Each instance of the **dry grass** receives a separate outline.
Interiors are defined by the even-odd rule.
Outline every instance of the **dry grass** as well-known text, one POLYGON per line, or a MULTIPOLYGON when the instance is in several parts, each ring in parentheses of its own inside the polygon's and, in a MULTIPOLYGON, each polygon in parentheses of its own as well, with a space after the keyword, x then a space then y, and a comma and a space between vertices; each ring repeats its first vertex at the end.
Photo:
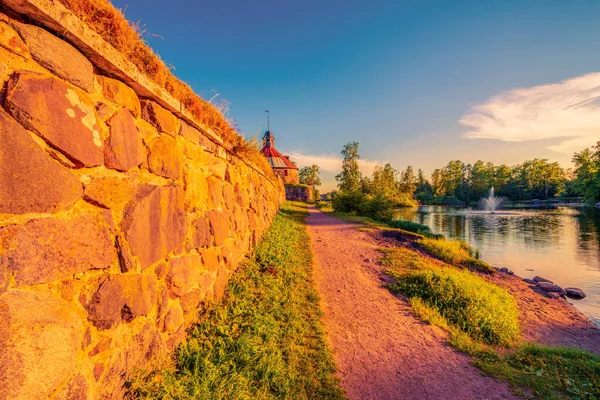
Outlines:
MULTIPOLYGON (((177 78, 159 57, 147 44, 143 39, 144 30, 137 24, 132 23, 127 20, 121 10, 116 9, 108 0, 59 0, 70 10, 94 30, 152 80, 181 102, 197 121, 215 131, 226 143, 239 148, 244 139, 238 134, 225 117, 216 107, 195 94, 189 86, 177 78)), ((272 171, 268 163, 258 162, 260 154, 253 154, 249 158, 268 174, 272 176, 272 171)), ((246 156, 257 151, 246 151, 246 156)))

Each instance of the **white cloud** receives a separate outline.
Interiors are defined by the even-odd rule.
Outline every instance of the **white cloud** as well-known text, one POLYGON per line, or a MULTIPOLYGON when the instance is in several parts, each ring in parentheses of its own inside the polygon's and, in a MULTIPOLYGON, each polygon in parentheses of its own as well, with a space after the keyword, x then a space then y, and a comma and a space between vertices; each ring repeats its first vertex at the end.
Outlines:
MULTIPOLYGON (((298 152, 292 152, 288 154, 292 160, 300 167, 308 166, 315 164, 319 166, 322 171, 334 173, 336 174, 340 172, 342 168, 342 157, 335 155, 315 155, 305 154, 298 152)), ((382 162, 363 159, 359 159, 359 166, 362 173, 369 176, 372 175, 375 166, 384 164, 382 162)))
POLYGON ((481 138, 517 142, 546 139, 558 139, 559 143, 547 148, 562 153, 571 154, 593 144, 600 139, 600 73, 592 73, 556 83, 512 90, 498 94, 482 104, 473 107, 472 111, 462 116, 458 123, 472 128, 462 136, 473 140, 481 138))

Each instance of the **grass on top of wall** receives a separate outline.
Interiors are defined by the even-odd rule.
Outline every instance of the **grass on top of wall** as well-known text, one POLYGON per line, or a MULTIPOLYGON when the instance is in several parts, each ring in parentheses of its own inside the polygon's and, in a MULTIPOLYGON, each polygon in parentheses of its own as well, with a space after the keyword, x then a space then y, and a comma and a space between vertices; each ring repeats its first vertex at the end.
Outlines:
POLYGON ((258 152, 253 144, 247 144, 245 139, 236 132, 222 112, 228 108, 228 102, 223 102, 219 106, 221 110, 203 99, 193 91, 189 85, 178 79, 161 59, 144 40, 143 35, 147 33, 144 28, 127 20, 121 10, 117 9, 107 0, 58 0, 63 4, 79 18, 93 29, 105 40, 137 67, 143 73, 159 86, 181 102, 196 120, 215 131, 224 141, 232 146, 235 153, 240 154, 249 158, 268 175, 272 177, 272 170, 265 159, 258 152))
POLYGON ((307 214, 307 205, 300 203, 285 203, 251 258, 238 268, 228 285, 225 297, 221 303, 208 307, 199 324, 194 327, 188 340, 179 346, 174 359, 174 368, 156 371, 132 381, 130 390, 133 398, 202 399, 343 399, 343 393, 334 374, 335 365, 322 328, 319 298, 312 279, 312 257, 309 238, 303 222, 307 214))

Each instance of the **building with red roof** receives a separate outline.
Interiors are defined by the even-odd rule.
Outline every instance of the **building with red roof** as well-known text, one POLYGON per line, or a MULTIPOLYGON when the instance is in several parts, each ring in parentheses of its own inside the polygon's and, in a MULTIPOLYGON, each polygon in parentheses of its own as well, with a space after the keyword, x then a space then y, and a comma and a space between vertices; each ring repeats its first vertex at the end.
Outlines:
POLYGON ((299 182, 298 168, 288 157, 281 154, 274 146, 275 139, 271 131, 267 130, 263 137, 263 147, 261 151, 266 158, 276 174, 282 178, 284 184, 298 184, 299 182))

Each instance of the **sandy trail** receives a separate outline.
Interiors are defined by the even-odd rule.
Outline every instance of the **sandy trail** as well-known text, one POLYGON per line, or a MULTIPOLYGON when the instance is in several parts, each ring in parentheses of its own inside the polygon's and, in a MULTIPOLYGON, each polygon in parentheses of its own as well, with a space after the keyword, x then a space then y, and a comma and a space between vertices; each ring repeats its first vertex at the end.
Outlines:
POLYGON ((409 304, 392 294, 381 286, 386 277, 381 273, 383 269, 377 262, 382 255, 376 250, 379 246, 373 237, 356 229, 357 225, 346 223, 318 211, 311 206, 307 224, 315 258, 315 280, 322 299, 324 321, 342 382, 342 386, 350 399, 513 399, 517 398, 505 384, 480 375, 479 370, 469 364, 469 358, 457 352, 444 343, 445 334, 437 328, 424 324, 416 319, 409 304))

